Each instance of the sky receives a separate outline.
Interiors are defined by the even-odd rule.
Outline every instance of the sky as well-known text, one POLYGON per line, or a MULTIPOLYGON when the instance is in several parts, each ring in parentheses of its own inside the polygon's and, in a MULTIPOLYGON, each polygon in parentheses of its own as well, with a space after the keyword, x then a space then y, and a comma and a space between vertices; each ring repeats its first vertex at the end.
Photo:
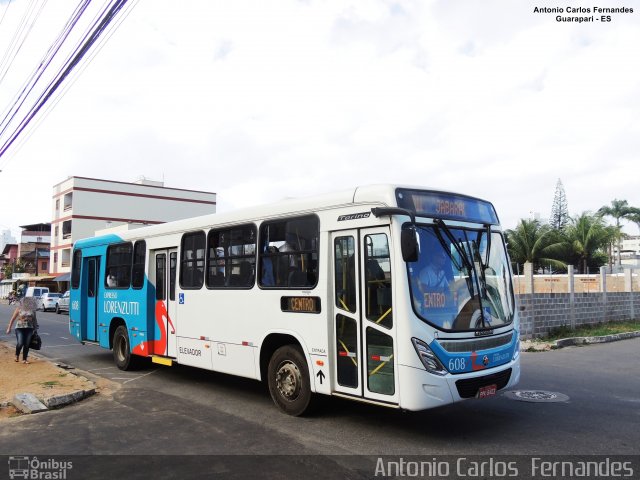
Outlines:
MULTIPOLYGON (((66 86, 65 92, 31 132, 0 159, 0 230, 8 227, 18 234, 19 225, 52 221, 52 186, 73 175, 132 182, 143 176, 171 187, 217 192, 219 212, 296 197, 378 183, 399 183, 460 192, 493 201, 504 228, 514 228, 519 220, 538 212, 543 219, 550 216, 556 183, 562 179, 571 215, 596 210, 618 198, 640 208, 640 7, 635 2, 609 1, 418 0, 414 1, 340 0, 205 0, 197 1, 131 0, 118 28, 66 86), (633 7, 634 13, 612 14, 610 22, 569 23, 556 21, 556 13, 534 13, 534 7, 559 7, 568 17, 567 6, 633 7)), ((47 2, 0 85, 0 112, 5 111, 75 8, 77 0, 47 2)), ((29 2, 0 0, 0 56, 4 54, 29 2)), ((636 224, 624 224, 626 233, 639 234, 636 224)))

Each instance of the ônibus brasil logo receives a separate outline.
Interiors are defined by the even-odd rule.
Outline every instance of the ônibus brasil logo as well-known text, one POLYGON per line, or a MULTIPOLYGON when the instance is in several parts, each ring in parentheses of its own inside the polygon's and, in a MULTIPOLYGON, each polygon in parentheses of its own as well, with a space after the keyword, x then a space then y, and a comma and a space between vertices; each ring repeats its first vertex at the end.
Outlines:
POLYGON ((61 461, 53 459, 40 460, 36 457, 31 458, 27 456, 10 456, 8 460, 9 478, 12 480, 17 478, 39 480, 67 480, 67 471, 72 469, 72 462, 68 461, 61 461))

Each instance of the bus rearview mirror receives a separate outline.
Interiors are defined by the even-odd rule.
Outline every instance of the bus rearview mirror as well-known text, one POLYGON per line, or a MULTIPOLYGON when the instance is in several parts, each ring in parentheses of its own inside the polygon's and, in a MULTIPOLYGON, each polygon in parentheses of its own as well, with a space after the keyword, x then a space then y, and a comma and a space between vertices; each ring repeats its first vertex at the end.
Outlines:
POLYGON ((418 261, 420 250, 419 236, 415 226, 411 226, 402 230, 401 237, 401 247, 403 260, 406 262, 414 262, 418 261))

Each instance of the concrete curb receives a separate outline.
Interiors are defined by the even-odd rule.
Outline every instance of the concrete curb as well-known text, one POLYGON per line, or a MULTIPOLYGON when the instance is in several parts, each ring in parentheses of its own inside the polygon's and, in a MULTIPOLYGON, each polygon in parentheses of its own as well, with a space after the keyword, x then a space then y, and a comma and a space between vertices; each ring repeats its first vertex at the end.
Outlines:
POLYGON ((640 331, 636 331, 632 332, 627 332, 597 337, 575 337, 557 340, 555 343, 555 348, 562 348, 568 346, 574 346, 594 344, 604 343, 608 343, 621 340, 640 337, 640 331))
POLYGON ((17 394, 12 402, 5 402, 2 407, 12 405, 23 413, 29 414, 42 412, 63 407, 94 395, 96 391, 95 387, 87 390, 79 390, 68 393, 55 396, 47 397, 41 399, 29 393, 25 393, 17 394))

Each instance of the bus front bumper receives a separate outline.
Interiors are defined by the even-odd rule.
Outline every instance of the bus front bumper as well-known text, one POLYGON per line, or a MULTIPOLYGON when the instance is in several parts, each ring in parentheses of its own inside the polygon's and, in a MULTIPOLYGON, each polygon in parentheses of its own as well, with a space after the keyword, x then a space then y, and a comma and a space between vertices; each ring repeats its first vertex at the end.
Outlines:
POLYGON ((496 395, 505 390, 514 387, 520 380, 520 359, 518 358, 508 363, 492 369, 461 375, 450 375, 440 376, 432 374, 423 369, 403 365, 399 365, 400 385, 400 408, 412 411, 417 411, 446 405, 470 398, 477 398, 480 388, 496 385, 496 395))

